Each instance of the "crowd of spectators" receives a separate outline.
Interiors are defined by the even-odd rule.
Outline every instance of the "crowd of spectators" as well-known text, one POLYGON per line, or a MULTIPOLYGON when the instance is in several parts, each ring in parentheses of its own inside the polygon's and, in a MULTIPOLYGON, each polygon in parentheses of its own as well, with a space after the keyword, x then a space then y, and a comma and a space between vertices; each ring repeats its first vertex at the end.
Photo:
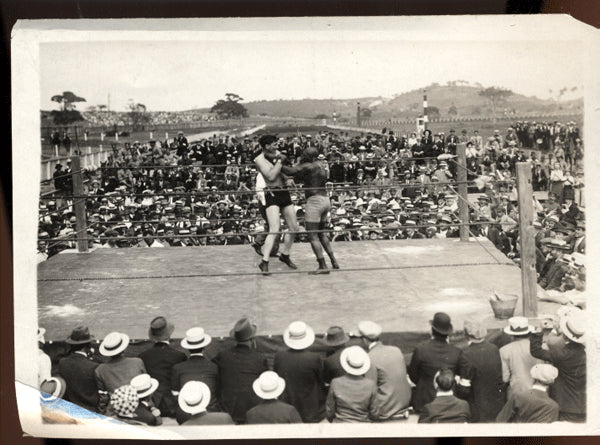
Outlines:
MULTIPOLYGON (((158 125, 182 125, 180 126, 191 125, 203 121, 216 120, 213 115, 205 111, 193 110, 188 111, 168 112, 167 111, 153 112, 148 112, 153 126, 158 125)), ((120 127, 128 127, 130 123, 129 113, 125 112, 103 111, 85 111, 82 114, 87 124, 91 127, 104 127, 111 130, 116 124, 120 127)))
MULTIPOLYGON (((379 134, 370 133, 353 136, 346 132, 326 132, 290 135, 279 139, 280 150, 291 164, 297 161, 305 147, 316 146, 329 175, 329 194, 332 205, 329 235, 334 242, 459 237, 458 203, 455 184, 457 175, 456 150, 458 143, 465 142, 470 193, 476 192, 477 202, 469 203, 471 236, 489 238, 506 256, 519 261, 518 210, 514 180, 516 162, 529 161, 532 165, 534 191, 547 191, 548 199, 533 199, 540 284, 549 289, 582 288, 585 276, 581 254, 585 253, 585 234, 582 156, 565 157, 567 141, 557 137, 552 151, 524 150, 518 132, 511 127, 503 137, 498 130, 485 140, 476 130, 471 136, 464 129, 459 136, 452 129, 447 136, 426 130, 420 139, 413 133, 407 137, 385 130, 379 134)), ((85 172, 87 233, 90 248, 159 247, 253 244, 265 225, 254 191, 256 172, 252 160, 260 150, 257 137, 214 136, 191 143, 181 132, 171 143, 152 141, 115 147, 113 154, 98 168, 85 172)), ((54 176, 55 195, 41 199, 38 256, 42 260, 61 252, 75 250, 76 220, 72 203, 72 184, 70 164, 64 169, 59 163, 54 176)), ((291 187, 298 220, 302 223, 304 202, 301 188, 291 187)), ((295 237, 298 242, 308 241, 306 234, 301 232, 295 237)), ((582 149, 581 139, 577 139, 573 154, 582 149)))
POLYGON ((44 330, 39 332, 39 382, 46 405, 57 400, 71 402, 87 410, 138 425, 176 425, 300 423, 401 422, 416 414, 419 423, 514 423, 586 422, 586 363, 584 311, 569 305, 534 328, 525 317, 512 317, 502 332, 490 336, 481 321, 467 320, 464 326, 466 340, 459 349, 452 339, 453 329, 450 315, 437 312, 431 321, 431 339, 416 345, 410 355, 397 346, 381 342, 382 327, 373 321, 360 321, 357 332, 351 336, 340 326, 331 326, 325 335, 319 336, 303 321, 292 322, 283 332, 281 344, 268 352, 257 336, 257 326, 247 318, 237 320, 228 339, 215 341, 201 326, 191 327, 179 343, 170 339, 175 326, 160 315, 151 321, 148 334, 151 345, 138 353, 131 353, 129 335, 112 331, 98 344, 85 326, 76 327, 65 341, 69 348, 64 355, 54 357, 54 365, 44 350, 44 330))

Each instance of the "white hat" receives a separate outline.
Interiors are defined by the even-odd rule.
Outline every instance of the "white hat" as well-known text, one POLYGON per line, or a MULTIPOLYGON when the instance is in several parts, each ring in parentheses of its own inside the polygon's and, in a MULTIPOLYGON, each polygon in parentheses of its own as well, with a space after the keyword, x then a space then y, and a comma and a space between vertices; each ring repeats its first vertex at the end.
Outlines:
POLYGON ((285 330, 283 334, 283 339, 285 344, 292 349, 297 350, 307 349, 309 346, 313 344, 315 338, 315 334, 312 328, 302 321, 294 321, 285 330))
POLYGON ((116 332, 111 332, 104 338, 101 344, 99 349, 100 353, 104 356, 110 357, 118 355, 126 349, 129 343, 129 337, 127 334, 116 332))
POLYGON ((360 335, 370 340, 374 340, 378 338, 381 334, 382 330, 381 326, 374 322, 370 321, 362 321, 358 323, 358 328, 360 335))
POLYGON ((159 385, 158 380, 153 378, 148 374, 140 374, 132 379, 129 384, 136 389, 139 400, 150 395, 155 392, 159 385))
POLYGON ((557 368, 549 364, 536 364, 531 368, 530 373, 531 377, 535 380, 539 381, 544 384, 548 385, 552 385, 557 377, 559 372, 557 368))
POLYGON ((572 342, 584 344, 585 342, 585 315, 583 311, 574 311, 567 316, 560 318, 560 327, 563 334, 572 342))
POLYGON ((285 389, 286 383, 284 379, 280 377, 275 371, 264 371, 253 383, 253 389, 256 394, 263 399, 268 400, 275 399, 281 395, 285 389))
POLYGON ((197 414, 205 411, 210 401, 211 395, 210 389, 205 383, 197 381, 188 381, 181 389, 178 396, 178 403, 180 408, 185 412, 189 414, 197 414))
POLYGON ((206 334, 203 328, 199 327, 193 327, 186 331, 186 337, 182 340, 180 344, 186 349, 197 349, 202 348, 208 345, 212 340, 211 336, 206 334))
POLYGON ((343 369, 350 375, 364 375, 369 369, 371 364, 370 359, 366 351, 359 346, 354 345, 344 349, 340 356, 340 362, 343 369))
POLYGON ((529 325, 528 319, 525 317, 513 317, 508 320, 509 325, 504 328, 504 332, 510 335, 519 336, 526 335, 534 330, 533 326, 529 325))

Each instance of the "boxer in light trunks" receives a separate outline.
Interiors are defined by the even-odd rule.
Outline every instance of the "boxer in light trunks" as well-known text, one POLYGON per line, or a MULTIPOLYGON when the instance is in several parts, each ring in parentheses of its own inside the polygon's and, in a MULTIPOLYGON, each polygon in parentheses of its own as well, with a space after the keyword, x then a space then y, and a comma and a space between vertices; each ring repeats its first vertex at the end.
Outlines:
POLYGON ((294 270, 298 268, 291 260, 289 254, 294 240, 295 234, 299 229, 293 204, 289 192, 281 189, 286 187, 285 178, 281 171, 285 157, 277 149, 277 138, 272 135, 264 135, 258 140, 263 150, 254 160, 258 170, 263 177, 266 184, 264 188, 266 214, 269 227, 269 233, 266 238, 262 250, 262 260, 259 267, 265 276, 269 274, 269 262, 270 254, 280 229, 280 213, 284 217, 290 232, 285 234, 283 246, 278 259, 294 270))
POLYGON ((306 198, 305 217, 305 225, 311 246, 316 256, 319 268, 311 274, 325 274, 329 273, 323 254, 323 249, 328 255, 334 269, 340 269, 336 260, 327 233, 323 232, 312 232, 318 230, 325 230, 327 222, 327 216, 330 210, 330 201, 326 191, 327 173, 323 165, 317 160, 318 152, 315 147, 308 147, 302 154, 300 164, 293 167, 283 166, 282 171, 289 176, 293 176, 295 180, 302 181, 307 189, 305 193, 306 198))

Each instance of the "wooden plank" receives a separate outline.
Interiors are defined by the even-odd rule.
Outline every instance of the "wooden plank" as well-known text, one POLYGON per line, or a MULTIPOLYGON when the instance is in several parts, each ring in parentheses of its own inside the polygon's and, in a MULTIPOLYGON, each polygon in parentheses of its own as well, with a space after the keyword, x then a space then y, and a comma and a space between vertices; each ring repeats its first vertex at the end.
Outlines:
MULTIPOLYGON (((468 198, 468 188, 466 183, 467 179, 466 162, 466 143, 460 143, 457 147, 457 162, 458 166, 457 170, 458 194, 460 197, 458 201, 459 215, 461 223, 469 222, 469 210, 467 202, 468 198)), ((461 225, 459 229, 461 241, 469 241, 469 227, 465 225, 461 225)))
POLYGON ((528 162, 520 162, 516 164, 518 193, 519 215, 520 247, 522 290, 523 315, 527 317, 533 317, 537 316, 537 285, 536 262, 535 232, 533 227, 534 215, 534 210, 532 200, 532 179, 531 164, 528 162))

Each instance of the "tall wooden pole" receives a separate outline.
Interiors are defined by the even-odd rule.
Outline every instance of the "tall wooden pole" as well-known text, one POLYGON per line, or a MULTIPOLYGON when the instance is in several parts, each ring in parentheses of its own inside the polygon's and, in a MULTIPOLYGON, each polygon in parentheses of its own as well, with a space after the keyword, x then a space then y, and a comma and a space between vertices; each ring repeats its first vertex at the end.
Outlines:
MULTIPOLYGON (((468 188, 466 183, 467 179, 466 162, 466 143, 459 143, 457 146, 457 163, 458 165, 456 170, 458 186, 458 194, 460 197, 458 201, 459 215, 461 223, 469 223, 469 210, 467 202, 468 198, 468 188)), ((460 237, 460 241, 469 241, 469 225, 461 225, 459 229, 460 237)))
POLYGON ((526 317, 533 317, 537 316, 537 285, 536 262, 535 231, 533 227, 534 217, 531 163, 527 162, 516 162, 518 194, 519 216, 520 252, 521 273, 522 281, 522 295, 523 315, 526 317))
MULTIPOLYGON (((86 226, 87 228, 86 211, 86 202, 84 198, 77 197, 73 199, 73 204, 75 212, 76 221, 77 243, 79 252, 88 252, 88 244, 86 226)), ((80 196, 84 195, 83 180, 81 169, 81 165, 80 156, 74 156, 71 158, 73 189, 73 194, 76 196, 80 196)))

